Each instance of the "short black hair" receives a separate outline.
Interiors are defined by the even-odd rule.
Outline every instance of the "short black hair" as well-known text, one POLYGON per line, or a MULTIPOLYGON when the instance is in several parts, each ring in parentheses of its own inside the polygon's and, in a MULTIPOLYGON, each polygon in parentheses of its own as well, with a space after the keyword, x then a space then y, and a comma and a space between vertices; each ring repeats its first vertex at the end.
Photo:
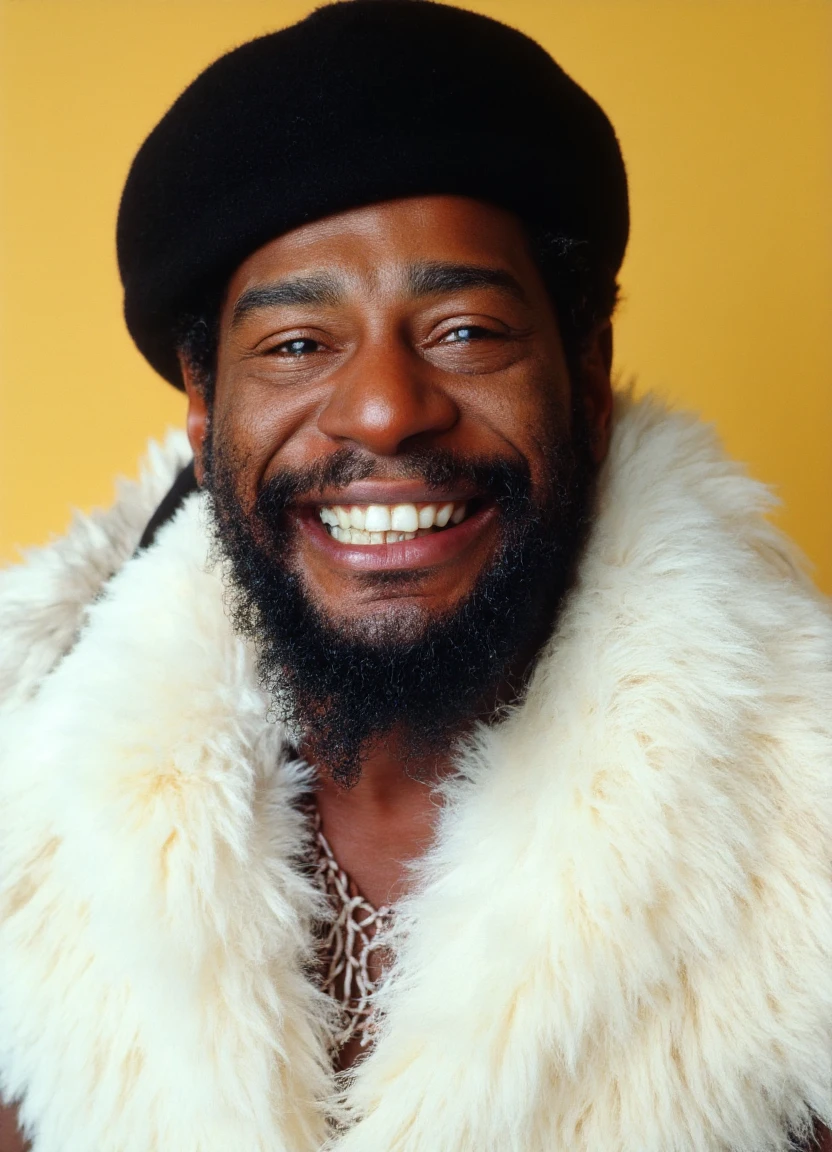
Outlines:
POLYGON ((196 307, 181 314, 175 325, 174 340, 176 350, 188 366, 200 391, 210 406, 213 402, 216 381, 219 334, 219 317, 221 306, 221 299, 206 297, 196 307))

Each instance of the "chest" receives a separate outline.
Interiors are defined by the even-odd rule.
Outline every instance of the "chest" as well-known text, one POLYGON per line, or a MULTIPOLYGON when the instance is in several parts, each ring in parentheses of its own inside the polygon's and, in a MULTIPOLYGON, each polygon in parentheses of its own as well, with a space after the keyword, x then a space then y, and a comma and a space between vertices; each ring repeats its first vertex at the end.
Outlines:
POLYGON ((393 926, 394 910, 391 905, 373 906, 338 862, 324 831, 319 810, 313 800, 307 807, 311 829, 311 862, 315 883, 326 899, 328 915, 316 924, 317 977, 323 992, 332 999, 339 1011, 339 1021, 330 1041, 330 1051, 334 1068, 340 1073, 352 1067, 370 1051, 375 1030, 374 1011, 375 995, 392 960, 392 951, 383 939, 393 926))

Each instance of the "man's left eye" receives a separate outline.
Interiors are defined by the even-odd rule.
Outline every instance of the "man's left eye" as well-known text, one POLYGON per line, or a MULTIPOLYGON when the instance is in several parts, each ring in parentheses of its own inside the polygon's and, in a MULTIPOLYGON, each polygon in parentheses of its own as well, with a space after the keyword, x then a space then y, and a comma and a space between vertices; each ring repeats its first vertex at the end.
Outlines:
POLYGON ((477 340, 492 338, 497 334, 490 330, 480 326, 470 325, 465 325, 456 328, 447 333, 441 338, 440 343, 465 343, 477 340))

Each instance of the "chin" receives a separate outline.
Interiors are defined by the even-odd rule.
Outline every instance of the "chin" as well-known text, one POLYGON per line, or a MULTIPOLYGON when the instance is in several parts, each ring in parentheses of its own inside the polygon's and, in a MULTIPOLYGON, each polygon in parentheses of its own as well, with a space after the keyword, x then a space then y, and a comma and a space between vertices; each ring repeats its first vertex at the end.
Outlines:
POLYGON ((329 625, 345 638, 386 646, 398 643, 412 643, 421 639, 433 623, 439 620, 444 613, 430 611, 424 603, 411 596, 384 599, 370 605, 364 605, 351 613, 329 611, 323 604, 319 609, 329 625))

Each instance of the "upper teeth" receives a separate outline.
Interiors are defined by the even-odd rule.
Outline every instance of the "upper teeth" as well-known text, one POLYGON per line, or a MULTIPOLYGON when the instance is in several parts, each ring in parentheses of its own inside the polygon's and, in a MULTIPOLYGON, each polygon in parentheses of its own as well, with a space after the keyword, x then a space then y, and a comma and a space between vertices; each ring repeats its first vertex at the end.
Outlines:
POLYGON ((447 502, 440 504, 355 505, 351 506, 338 505, 322 507, 319 512, 322 522, 330 527, 332 535, 343 542, 380 544, 413 538, 417 532, 426 532, 434 528, 444 528, 448 523, 459 524, 465 516, 467 504, 458 502, 447 502))

